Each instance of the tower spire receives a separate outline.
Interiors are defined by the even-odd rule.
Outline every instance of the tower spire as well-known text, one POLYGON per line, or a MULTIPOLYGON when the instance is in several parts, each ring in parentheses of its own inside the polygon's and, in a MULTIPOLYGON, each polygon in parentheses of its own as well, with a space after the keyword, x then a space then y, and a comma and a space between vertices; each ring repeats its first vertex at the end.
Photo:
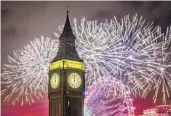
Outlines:
POLYGON ((64 27, 63 31, 60 38, 62 37, 66 37, 73 36, 72 28, 71 27, 69 19, 69 12, 67 8, 67 12, 66 10, 67 15, 64 27))
POLYGON ((69 12, 67 9, 66 13, 67 13, 65 24, 63 30, 59 39, 59 46, 58 50, 57 55, 54 59, 53 61, 56 61, 62 59, 68 59, 78 61, 82 61, 79 56, 76 50, 75 44, 75 40, 76 38, 73 33, 72 30, 69 19, 69 12))

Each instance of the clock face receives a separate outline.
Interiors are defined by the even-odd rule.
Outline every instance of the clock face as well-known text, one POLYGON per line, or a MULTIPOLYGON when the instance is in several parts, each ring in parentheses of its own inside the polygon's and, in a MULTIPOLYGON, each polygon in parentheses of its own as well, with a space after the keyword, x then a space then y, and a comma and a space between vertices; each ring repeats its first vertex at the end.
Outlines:
POLYGON ((56 73, 55 73, 51 76, 50 83, 51 87, 54 89, 56 89, 58 87, 60 80, 60 78, 58 74, 56 73))
POLYGON ((82 81, 80 75, 76 73, 71 73, 68 77, 68 82, 69 86, 75 89, 79 88, 81 85, 82 81))

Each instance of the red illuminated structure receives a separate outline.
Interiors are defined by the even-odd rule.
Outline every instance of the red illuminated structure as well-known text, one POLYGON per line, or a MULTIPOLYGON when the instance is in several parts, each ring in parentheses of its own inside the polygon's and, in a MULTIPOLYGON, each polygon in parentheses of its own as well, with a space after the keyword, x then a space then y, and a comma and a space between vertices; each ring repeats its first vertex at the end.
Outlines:
POLYGON ((141 116, 171 116, 171 105, 159 105, 153 108, 147 109, 143 111, 143 115, 138 115, 141 116))

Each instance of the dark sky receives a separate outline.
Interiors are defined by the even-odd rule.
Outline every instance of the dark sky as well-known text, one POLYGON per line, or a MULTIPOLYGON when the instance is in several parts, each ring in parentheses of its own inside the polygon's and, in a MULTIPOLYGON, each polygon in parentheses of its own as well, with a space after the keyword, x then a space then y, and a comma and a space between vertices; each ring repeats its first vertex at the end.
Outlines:
POLYGON ((2 29, 1 27, 2 41, 1 40, 2 48, 2 65, 6 61, 8 53, 11 56, 12 51, 16 49, 20 48, 29 43, 30 40, 34 40, 35 37, 39 37, 42 35, 52 37, 54 36, 53 33, 58 30, 58 25, 63 25, 66 17, 66 8, 69 4, 70 17, 71 23, 75 17, 79 20, 84 17, 88 20, 93 20, 104 21, 106 17, 108 19, 113 18, 114 14, 118 18, 122 17, 128 14, 134 15, 136 12, 140 16, 142 16, 148 20, 146 21, 154 21, 155 25, 159 25, 163 27, 163 31, 171 22, 171 2, 152 2, 148 1, 142 2, 133 2, 129 1, 125 2, 120 2, 112 1, 108 2, 98 1, 94 2, 88 1, 64 2, 55 1, 51 2, 31 1, 27 2, 21 1, 18 2, 14 1, 2 1, 1 5, 2 5, 1 9, 2 29))
POLYGON ((88 20, 93 20, 104 21, 106 17, 106 19, 111 19, 115 15, 119 19, 127 14, 134 15, 136 12, 139 16, 143 16, 147 21, 154 21, 154 25, 160 25, 165 32, 166 27, 171 24, 171 2, 152 2, 148 1, 142 2, 133 2, 129 1, 125 2, 111 2, 113 1, 107 2, 93 2, 89 1, 83 2, 84 1, 77 2, 79 1, 73 2, 61 2, 57 1, 49 2, 37 2, 33 1, 27 2, 22 1, 18 2, 14 1, 9 2, 7 1, 1 1, 1 25, 2 23, 1 32, 1 61, 2 65, 7 61, 7 55, 11 55, 13 50, 21 48, 27 44, 36 37, 40 37, 41 35, 50 37, 54 38, 54 32, 57 32, 59 26, 65 24, 67 6, 69 3, 69 9, 70 13, 69 13, 71 25, 74 17, 78 20, 84 17, 88 20))

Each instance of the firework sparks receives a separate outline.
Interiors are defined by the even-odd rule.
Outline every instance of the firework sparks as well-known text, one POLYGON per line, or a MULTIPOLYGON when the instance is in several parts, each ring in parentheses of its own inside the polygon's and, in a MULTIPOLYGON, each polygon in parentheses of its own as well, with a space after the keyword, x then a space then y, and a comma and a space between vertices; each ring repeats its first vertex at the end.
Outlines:
POLYGON ((13 57, 8 56, 8 64, 4 64, 4 70, 2 80, 2 84, 6 84, 6 87, 2 92, 3 95, 9 94, 5 97, 4 101, 8 101, 12 98, 12 104, 14 104, 17 102, 21 102, 22 105, 24 102, 28 102, 30 104, 34 102, 34 98, 38 98, 42 97, 43 92, 46 92, 48 87, 48 75, 50 62, 52 61, 55 56, 57 52, 58 42, 57 40, 51 40, 50 38, 46 38, 46 40, 42 35, 41 39, 37 38, 33 41, 32 41, 22 49, 14 51, 13 53, 13 57), (15 99, 14 96, 18 96, 15 99))
MULTIPOLYGON (((82 58, 86 67, 86 73, 85 77, 86 82, 86 86, 90 86, 100 78, 102 77, 106 77, 106 80, 110 80, 121 81, 125 85, 126 89, 130 91, 134 95, 142 95, 144 98, 154 87, 155 91, 154 98, 154 103, 156 100, 160 89, 163 93, 163 102, 166 103, 166 97, 170 96, 169 90, 171 90, 171 75, 170 52, 167 52, 170 50, 171 32, 171 26, 168 30, 166 34, 162 34, 160 27, 153 27, 153 23, 145 23, 142 17, 138 18, 136 14, 132 19, 127 15, 119 21, 115 17, 109 21, 107 19, 105 22, 98 24, 97 21, 87 21, 84 19, 81 20, 81 24, 79 26, 76 20, 74 20, 74 25, 73 29, 76 37, 76 45, 79 56, 82 58)), ((28 101, 32 100, 32 96, 41 96, 41 92, 47 92, 48 84, 48 69, 51 61, 57 53, 58 47, 58 40, 54 40, 46 39, 45 41, 42 36, 41 40, 37 39, 26 46, 22 49, 13 52, 13 57, 8 56, 8 64, 4 64, 4 76, 3 81, 7 88, 3 90, 3 94, 11 88, 12 92, 4 100, 9 100, 13 95, 14 93, 24 95, 23 97, 19 96, 18 99, 26 99, 25 96, 26 96, 30 99, 28 101)), ((60 34, 55 33, 56 37, 58 38, 60 34)), ((63 29, 61 26, 59 29, 61 32, 63 29)), ((110 92, 105 95, 109 96, 110 92)))
POLYGON ((169 29, 165 37, 163 33, 161 33, 161 27, 153 27, 153 23, 145 23, 142 17, 138 18, 136 14, 132 19, 127 15, 119 21, 115 17, 111 20, 103 23, 97 24, 97 21, 93 21, 87 22, 83 18, 80 25, 77 25, 77 21, 75 19, 75 25, 73 29, 77 38, 76 43, 77 47, 77 51, 84 61, 86 68, 86 72, 88 72, 86 75, 86 84, 90 85, 99 78, 105 76, 109 78, 115 78, 122 81, 127 87, 131 92, 132 94, 136 95, 140 95, 144 97, 150 92, 154 86, 155 89, 154 101, 155 103, 160 86, 162 86, 163 98, 163 102, 166 103, 166 93, 169 97, 169 90, 171 90, 170 84, 171 86, 170 76, 171 74, 167 70, 167 76, 164 77, 164 70, 166 74, 166 68, 169 69, 170 65, 166 59, 166 55, 168 59, 169 57, 168 48, 170 44, 171 39, 170 38, 170 32, 169 29), (161 64, 158 60, 162 55, 162 61, 166 64, 161 64), (155 75, 162 75, 162 77, 157 79, 155 75), (162 67, 159 71, 157 67, 162 67))
POLYGON ((158 96, 159 92, 162 91, 162 98, 164 103, 166 104, 166 98, 169 98, 171 93, 171 72, 170 74, 171 70, 171 25, 167 30, 165 36, 162 37, 162 42, 160 42, 160 46, 161 46, 159 51, 155 51, 157 52, 156 60, 155 58, 154 65, 158 68, 155 68, 153 72, 156 72, 153 75, 154 88, 155 92, 154 97, 153 96, 154 101, 156 101, 158 96))
POLYGON ((117 116, 124 115, 122 116, 127 116, 130 114, 134 114, 134 108, 132 103, 133 101, 130 97, 129 95, 130 93, 122 83, 118 81, 114 80, 115 81, 110 80, 106 80, 106 78, 100 78, 99 81, 95 82, 91 87, 90 86, 86 93, 85 106, 85 114, 88 114, 85 116, 113 116, 113 115, 117 116), (106 96, 107 95, 109 96, 106 96))

